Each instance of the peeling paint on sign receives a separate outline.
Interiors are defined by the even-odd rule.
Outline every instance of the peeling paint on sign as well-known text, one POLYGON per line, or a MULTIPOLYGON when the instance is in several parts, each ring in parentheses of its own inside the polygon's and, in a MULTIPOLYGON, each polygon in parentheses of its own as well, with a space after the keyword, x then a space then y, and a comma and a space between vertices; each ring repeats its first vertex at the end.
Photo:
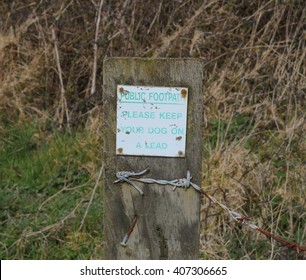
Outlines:
POLYGON ((155 87, 139 86, 117 85, 117 114, 116 155, 158 156, 167 157, 185 157, 187 118, 188 88, 182 87, 155 87))

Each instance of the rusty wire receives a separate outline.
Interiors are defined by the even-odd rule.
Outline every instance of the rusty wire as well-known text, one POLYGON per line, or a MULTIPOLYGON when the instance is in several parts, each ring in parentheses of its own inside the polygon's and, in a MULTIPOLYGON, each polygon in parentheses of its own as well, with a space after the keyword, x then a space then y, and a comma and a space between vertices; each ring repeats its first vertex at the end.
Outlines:
POLYGON ((173 191, 178 187, 181 187, 186 189, 191 186, 193 188, 202 195, 209 199, 212 203, 219 205, 222 209, 228 213, 231 219, 239 223, 259 232, 264 235, 268 238, 274 240, 280 244, 289 248, 297 251, 298 253, 302 251, 306 252, 306 247, 292 242, 275 235, 261 228, 256 225, 249 222, 251 219, 236 212, 231 210, 225 205, 218 201, 217 199, 206 192, 197 185, 191 182, 192 177, 191 177, 189 169, 187 172, 187 178, 177 179, 169 181, 167 180, 157 180, 150 178, 139 178, 150 170, 147 168, 140 172, 130 172, 122 171, 116 173, 117 180, 113 183, 126 182, 133 186, 142 195, 144 194, 142 190, 132 181, 136 181, 141 182, 147 184, 151 184, 170 185, 174 186, 173 191))

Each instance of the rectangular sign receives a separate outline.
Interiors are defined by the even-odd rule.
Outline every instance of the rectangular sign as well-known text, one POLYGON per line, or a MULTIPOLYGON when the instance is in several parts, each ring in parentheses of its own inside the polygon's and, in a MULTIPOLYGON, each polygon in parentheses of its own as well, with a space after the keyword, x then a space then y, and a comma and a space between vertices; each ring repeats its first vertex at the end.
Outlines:
POLYGON ((117 112, 116 155, 123 155, 153 156, 170 157, 185 157, 187 118, 188 88, 180 87, 155 87, 139 86, 117 85, 117 112))

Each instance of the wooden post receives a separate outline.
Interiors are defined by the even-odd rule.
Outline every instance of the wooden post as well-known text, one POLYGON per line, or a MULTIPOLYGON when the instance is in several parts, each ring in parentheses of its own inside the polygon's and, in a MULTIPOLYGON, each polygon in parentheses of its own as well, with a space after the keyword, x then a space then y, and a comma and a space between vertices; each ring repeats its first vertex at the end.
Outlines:
MULTIPOLYGON (((203 97, 202 87, 203 81, 203 65, 200 59, 153 59, 131 58, 109 58, 104 61, 103 75, 104 87, 104 150, 105 176, 103 204, 104 208, 104 259, 197 259, 199 255, 200 203, 200 195, 192 187, 187 190, 178 187, 174 192, 173 187, 166 185, 136 183, 143 190, 144 196, 127 183, 114 184, 116 172, 121 171, 139 172, 149 167, 151 172, 142 177, 170 180, 181 178, 186 178, 188 169, 192 174, 192 182, 201 185, 202 145, 203 97), (116 147, 117 89, 117 85, 134 85, 164 87, 188 87, 188 103, 186 149, 184 157, 167 157, 116 155, 116 147), (124 237, 135 215, 137 215, 137 222, 128 240, 126 248, 120 244, 124 237)), ((158 120, 157 124, 162 121, 158 120)))

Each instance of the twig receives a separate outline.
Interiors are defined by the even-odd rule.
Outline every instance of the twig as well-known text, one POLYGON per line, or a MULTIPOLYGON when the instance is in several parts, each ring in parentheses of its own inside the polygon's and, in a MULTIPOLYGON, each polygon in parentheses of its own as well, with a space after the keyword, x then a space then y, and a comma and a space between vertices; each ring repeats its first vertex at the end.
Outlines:
POLYGON ((101 166, 99 174, 97 179, 93 190, 91 196, 90 200, 87 207, 84 215, 80 225, 79 230, 81 230, 83 226, 88 213, 90 207, 92 203, 94 196, 96 192, 97 187, 103 172, 104 168, 104 164, 101 165, 103 166, 101 166))
POLYGON ((55 14, 54 13, 55 19, 55 20, 53 24, 50 26, 52 26, 57 23, 62 16, 63 16, 66 11, 70 6, 73 2, 75 0, 72 0, 68 3, 69 4, 64 7, 65 3, 62 3, 60 10, 55 14))
POLYGON ((99 29, 101 18, 101 12, 104 0, 101 0, 99 5, 97 13, 96 28, 95 34, 94 49, 94 56, 92 80, 91 93, 92 96, 96 91, 96 79, 97 67, 98 45, 99 29))
POLYGON ((158 11, 156 13, 154 18, 153 19, 147 32, 147 34, 149 34, 155 22, 160 15, 161 9, 163 2, 162 0, 159 5, 158 11))
POLYGON ((58 48, 57 41, 54 28, 52 28, 52 38, 54 45, 55 57, 57 65, 58 72, 60 83, 61 89, 60 108, 61 108, 60 115, 59 119, 60 127, 62 127, 64 120, 64 114, 66 114, 67 124, 69 130, 70 128, 70 121, 68 109, 67 105, 67 101, 65 95, 66 94, 65 91, 63 80, 62 72, 60 62, 59 53, 58 48))
POLYGON ((180 27, 175 31, 168 37, 163 39, 162 45, 157 49, 153 53, 152 57, 155 58, 159 57, 165 54, 172 45, 172 42, 175 40, 184 33, 188 32, 193 26, 194 21, 198 18, 198 16, 202 14, 204 10, 208 8, 217 2, 216 0, 208 3, 206 1, 197 9, 192 17, 186 21, 186 24, 180 27))
POLYGON ((46 200, 43 201, 39 207, 37 213, 38 214, 43 206, 58 195, 66 190, 69 186, 69 184, 66 184, 67 178, 67 174, 69 170, 70 166, 70 161, 67 167, 66 174, 64 180, 65 182, 64 187, 54 194, 46 199, 46 200))
POLYGON ((83 198, 70 213, 58 222, 54 224, 50 225, 47 226, 38 231, 27 233, 22 235, 20 239, 15 242, 19 243, 22 238, 28 238, 37 235, 42 234, 47 231, 51 231, 50 230, 59 226, 62 226, 66 221, 67 220, 75 215, 76 210, 83 204, 84 200, 83 198))
POLYGON ((41 212, 42 207, 51 200, 57 196, 61 193, 65 191, 70 186, 68 185, 65 186, 57 192, 51 196, 47 198, 47 199, 42 202, 37 211, 37 215, 40 210, 41 212))

